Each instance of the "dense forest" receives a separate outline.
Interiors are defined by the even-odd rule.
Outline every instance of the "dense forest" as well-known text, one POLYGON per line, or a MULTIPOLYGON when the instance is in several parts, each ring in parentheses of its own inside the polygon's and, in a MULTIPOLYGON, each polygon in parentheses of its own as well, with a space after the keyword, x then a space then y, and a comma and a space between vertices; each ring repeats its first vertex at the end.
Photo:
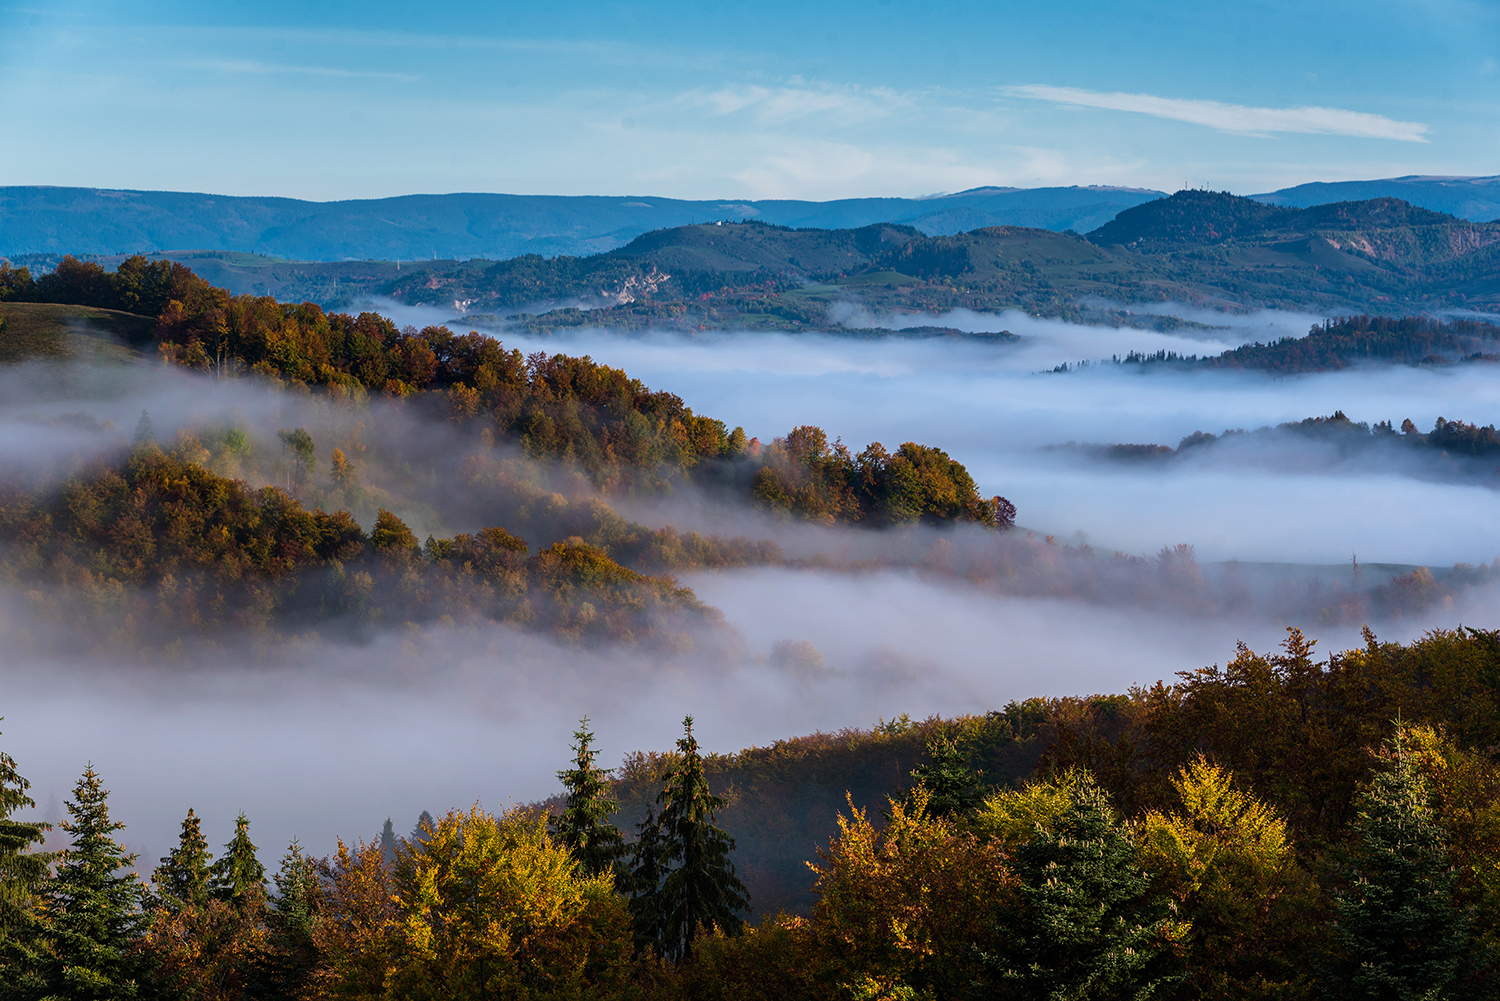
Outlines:
MULTIPOLYGON (((102 441, 124 441, 121 451, 40 480, 9 473, 0 492, 0 575, 24 588, 27 609, 10 620, 16 641, 40 649, 105 643, 152 658, 238 630, 269 639, 309 630, 360 635, 385 626, 444 628, 462 622, 501 622, 582 644, 626 642, 666 652, 731 642, 717 618, 669 576, 695 570, 753 565, 814 566, 852 571, 904 567, 969 588, 1212 616, 1245 610, 1310 626, 1419 614, 1493 578, 1493 565, 1403 569, 1396 578, 1248 581, 1231 565, 1209 571, 1184 544, 1149 555, 1104 552, 1026 533, 986 531, 1014 524, 1015 512, 1004 498, 983 499, 966 470, 939 449, 908 443, 889 451, 875 443, 857 453, 810 425, 763 444, 588 358, 519 354, 492 338, 435 328, 402 330, 372 313, 356 317, 215 290, 180 266, 136 260, 116 273, 65 260, 42 293, 19 272, 5 273, 10 296, 83 300, 85 309, 163 305, 158 318, 135 327, 138 346, 191 370, 269 390, 294 425, 274 434, 234 423, 189 424, 157 441, 145 414, 134 441, 79 414, 60 418, 102 441), (686 488, 795 521, 899 529, 788 551, 773 542, 646 527, 622 516, 612 504, 686 488), (435 451, 425 438, 404 439, 397 426, 445 428, 456 437, 435 451), (69 632, 55 626, 76 616, 102 628, 69 632), (924 526, 957 526, 960 534, 911 531, 924 526)), ((1493 433, 1451 420, 1431 435, 1394 435, 1403 447, 1484 459, 1493 433)), ((1385 441, 1391 431, 1330 419, 1297 430, 1327 441, 1385 441)), ((1233 439, 1199 434, 1175 454, 1233 439)))
POLYGON ((516 442, 529 454, 577 464, 605 491, 662 491, 685 479, 755 497, 774 509, 817 520, 876 525, 965 520, 1003 529, 1013 523, 1014 509, 1002 497, 982 498, 964 468, 938 449, 907 443, 890 453, 876 442, 856 456, 840 446, 829 446, 822 430, 802 428, 763 449, 740 429, 694 413, 675 394, 650 390, 622 371, 582 358, 537 353, 527 358, 480 333, 456 335, 444 327, 401 328, 378 314, 328 314, 313 304, 287 305, 269 297, 233 296, 200 280, 183 266, 136 257, 113 272, 70 258, 35 283, 24 269, 0 269, 0 299, 42 300, 158 314, 151 336, 164 360, 213 374, 251 374, 292 389, 318 388, 338 400, 371 393, 407 400, 431 417, 488 432, 495 440, 516 442))
POLYGON ((1408 417, 1398 427, 1388 420, 1372 423, 1351 420, 1341 409, 1328 416, 1311 417, 1251 430, 1227 429, 1218 434, 1199 430, 1181 438, 1176 448, 1155 444, 1128 444, 1053 446, 1053 450, 1081 450, 1101 458, 1133 462, 1183 459, 1203 454, 1216 445, 1245 444, 1264 444, 1274 447, 1298 441, 1331 445, 1340 458, 1392 447, 1398 451, 1380 453, 1446 460, 1466 474, 1492 475, 1491 457, 1500 452, 1500 434, 1493 424, 1481 426, 1439 416, 1430 432, 1421 432, 1408 417))
POLYGON ((1408 646, 1377 641, 1324 657, 1295 629, 1274 654, 1239 648, 1228 662, 1122 695, 1015 702, 982 716, 892 722, 717 756, 700 753, 690 717, 675 751, 632 755, 611 775, 583 721, 556 801, 491 815, 476 807, 423 816, 407 838, 386 830, 317 859, 293 841, 274 874, 261 864, 244 814, 220 854, 210 850, 190 809, 177 846, 157 864, 132 857, 119 843, 102 775, 86 769, 68 803, 60 854, 37 853, 48 832, 21 811, 32 805, 20 764, 0 754, 0 998, 319 998, 1237 998, 1492 997, 1500 980, 1500 773, 1497 769, 1500 634, 1470 629, 1434 632, 1408 646))
POLYGON ((1500 326, 1484 321, 1459 319, 1441 320, 1423 316, 1390 317, 1350 316, 1314 325, 1306 337, 1288 337, 1266 344, 1255 342, 1210 357, 1182 356, 1166 351, 1149 354, 1132 353, 1114 360, 1117 364, 1185 368, 1261 371, 1281 375, 1334 371, 1370 364, 1441 365, 1500 360, 1500 326))

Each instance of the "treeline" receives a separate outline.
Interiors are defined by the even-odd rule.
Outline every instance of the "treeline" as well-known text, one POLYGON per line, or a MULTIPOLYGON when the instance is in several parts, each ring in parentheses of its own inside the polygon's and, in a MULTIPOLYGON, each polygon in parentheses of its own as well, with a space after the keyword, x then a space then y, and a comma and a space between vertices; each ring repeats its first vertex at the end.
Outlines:
POLYGON ((625 774, 611 782, 584 723, 551 818, 530 807, 491 817, 477 807, 424 820, 406 840, 387 833, 312 860, 294 841, 272 881, 260 867, 244 816, 221 857, 213 861, 191 811, 178 844, 143 885, 115 835, 100 777, 88 769, 68 803, 70 844, 58 859, 28 852, 46 832, 14 815, 31 803, 14 761, 0 756, 0 900, 0 997, 323 998, 1005 998, 1486 998, 1497 994, 1500 935, 1500 632, 1435 631, 1409 646, 1377 642, 1322 658, 1296 630, 1274 655, 1239 648, 1232 661, 1122 696, 1027 701, 981 717, 888 724, 715 757, 700 754, 690 726, 673 754, 628 757, 625 774), (744 922, 750 898, 740 877, 741 832, 758 826, 810 860, 808 906, 744 922), (859 783, 875 802, 841 794, 859 783), (814 830, 795 818, 821 813, 814 830))
MULTIPOLYGON (((181 455, 200 446, 186 439, 171 453, 149 440, 141 442, 120 466, 105 465, 79 473, 58 490, 11 483, 0 488, 0 577, 21 586, 27 614, 10 637, 16 643, 99 645, 114 651, 180 649, 185 641, 211 642, 231 631, 271 637, 309 628, 363 631, 382 626, 499 622, 546 631, 572 642, 642 643, 677 650, 691 648, 696 636, 720 618, 669 577, 645 576, 618 563, 599 547, 575 538, 530 550, 525 541, 500 527, 422 542, 398 516, 381 509, 368 533, 345 511, 308 510, 281 487, 252 488, 214 473, 181 455)), ((347 459, 334 452, 334 475, 349 475, 347 459)), ((284 435, 296 447, 299 431, 284 435)))
POLYGON ((341 401, 374 393, 408 401, 434 420, 447 420, 519 445, 533 456, 559 459, 583 469, 605 491, 663 492, 688 479, 707 487, 765 500, 778 510, 817 519, 879 524, 971 520, 1001 529, 1012 523, 998 514, 1013 509, 1001 498, 984 499, 965 470, 938 450, 907 443, 893 456, 877 443, 863 454, 858 468, 829 466, 823 455, 798 447, 769 450, 763 460, 741 429, 693 413, 675 393, 652 391, 623 371, 582 358, 536 353, 528 357, 476 332, 457 336, 445 327, 403 328, 376 314, 327 313, 314 304, 284 304, 270 297, 236 296, 208 284, 180 266, 132 257, 114 273, 70 258, 34 284, 24 269, 6 272, 0 298, 47 295, 52 301, 126 308, 126 285, 150 290, 133 294, 134 310, 160 309, 154 335, 164 360, 218 375, 248 373, 291 388, 316 388, 341 401), (775 479, 791 489, 750 491, 752 484, 775 479), (799 490, 800 481, 819 481, 818 489, 799 490), (763 475, 773 458, 793 456, 763 475))
POLYGON ((1243 345, 1213 357, 1183 356, 1164 351, 1151 354, 1132 353, 1114 360, 1117 364, 1262 371, 1285 375, 1339 370, 1373 362, 1412 365, 1444 365, 1458 362, 1500 360, 1500 326, 1480 320, 1442 320, 1421 316, 1390 317, 1350 316, 1314 325, 1306 337, 1285 337, 1273 342, 1243 345))
POLYGON ((128 258, 112 273, 95 263, 81 261, 69 255, 64 257, 53 270, 34 280, 27 267, 12 268, 8 261, 0 261, 0 301, 71 304, 118 310, 148 316, 158 316, 171 300, 184 298, 202 281, 183 265, 164 260, 152 262, 139 255, 128 258))
POLYGON ((1228 429, 1218 434, 1198 430, 1180 439, 1177 447, 1152 444, 1119 444, 1081 447, 1101 457, 1125 461, 1157 460, 1184 456, 1194 449, 1240 441, 1268 440, 1274 437, 1290 435, 1331 444, 1346 452, 1358 451, 1372 445, 1391 444, 1462 458, 1485 458, 1500 451, 1500 434, 1493 423, 1483 426, 1438 416, 1431 431, 1422 433, 1409 418, 1403 420, 1399 429, 1389 420, 1375 422, 1355 421, 1339 409, 1332 414, 1262 427, 1248 432, 1243 429, 1228 429))

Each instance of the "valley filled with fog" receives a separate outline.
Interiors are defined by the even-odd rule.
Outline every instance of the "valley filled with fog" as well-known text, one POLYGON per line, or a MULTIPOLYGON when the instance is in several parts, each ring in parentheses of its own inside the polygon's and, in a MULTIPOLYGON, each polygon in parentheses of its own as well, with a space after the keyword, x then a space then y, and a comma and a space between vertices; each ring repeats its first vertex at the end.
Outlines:
MULTIPOLYGON (((1319 446, 1222 448, 1160 467, 1100 460, 1065 443, 1175 444, 1191 432, 1254 428, 1342 411, 1355 420, 1493 422, 1500 394, 1482 367, 1378 368, 1290 378, 1096 364, 1054 373, 1055 366, 1137 352, 1214 353, 1242 343, 1304 333, 1317 316, 1198 314, 1188 317, 1220 329, 1157 330, 1079 326, 1015 313, 921 318, 950 328, 1018 333, 1021 342, 740 333, 626 335, 598 330, 536 338, 497 332, 507 348, 593 356, 764 442, 811 423, 858 451, 871 441, 936 445, 967 466, 983 495, 1002 494, 1018 507, 1017 528, 1002 540, 973 528, 874 531, 793 523, 695 489, 608 499, 623 516, 644 525, 776 541, 785 563, 678 575, 725 618, 712 640, 678 655, 573 646, 503 625, 382 629, 347 638, 314 631, 275 645, 237 634, 187 648, 171 663, 118 663, 96 651, 65 654, 49 638, 0 650, 9 744, 46 802, 62 798, 87 759, 107 777, 130 843, 150 858, 163 854, 187 806, 203 814, 210 843, 223 842, 233 813, 247 811, 264 846, 298 837, 318 854, 332 849, 335 836, 372 838, 388 814, 404 832, 420 812, 481 800, 490 808, 552 795, 575 720, 590 715, 607 764, 629 751, 668 747, 684 713, 694 713, 705 748, 721 751, 908 714, 983 712, 1024 697, 1123 691, 1229 658, 1237 640, 1266 650, 1294 623, 1332 650, 1360 644, 1360 621, 1317 618, 1328 591, 1375 583, 1418 566, 1488 563, 1500 554, 1493 478, 1433 475, 1418 463, 1369 457, 1349 462, 1319 446), (1199 575, 1168 583, 1159 550, 1192 545, 1199 575), (1057 551, 1062 562, 1044 574, 1036 557, 1057 551), (1031 568, 989 573, 983 560, 1031 568)), ((56 478, 90 458, 124 453, 143 409, 164 442, 183 426, 242 427, 266 459, 229 472, 273 483, 277 429, 305 426, 321 449, 362 420, 374 445, 362 473, 379 503, 398 509, 421 539, 506 524, 505 504, 456 480, 476 442, 376 398, 356 413, 304 396, 147 365, 73 366, 61 379, 11 372, 0 412, 5 463, 56 478)), ((1419 614, 1369 622, 1383 639, 1411 640, 1433 626, 1494 625, 1497 598, 1481 585, 1419 614)), ((528 475, 557 494, 585 499, 592 489, 565 469, 532 463, 528 475)), ((28 626, 25 589, 5 585, 0 616, 18 635, 28 626)), ((912 326, 912 317, 861 317, 866 326, 912 326)), ((392 309, 399 323, 441 319, 392 309)), ((354 513, 368 530, 375 499, 354 513)))

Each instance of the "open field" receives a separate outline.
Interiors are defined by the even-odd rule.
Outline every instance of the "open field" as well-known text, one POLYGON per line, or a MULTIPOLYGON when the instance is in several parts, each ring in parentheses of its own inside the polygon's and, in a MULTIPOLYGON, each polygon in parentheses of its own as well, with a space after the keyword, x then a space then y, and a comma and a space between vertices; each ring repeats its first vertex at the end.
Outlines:
POLYGON ((0 361, 10 362, 26 357, 74 357, 84 354, 116 355, 122 358, 133 356, 135 352, 127 345, 143 341, 156 323, 154 318, 117 311, 83 306, 42 303, 0 303, 0 315, 5 325, 0 335, 0 361))

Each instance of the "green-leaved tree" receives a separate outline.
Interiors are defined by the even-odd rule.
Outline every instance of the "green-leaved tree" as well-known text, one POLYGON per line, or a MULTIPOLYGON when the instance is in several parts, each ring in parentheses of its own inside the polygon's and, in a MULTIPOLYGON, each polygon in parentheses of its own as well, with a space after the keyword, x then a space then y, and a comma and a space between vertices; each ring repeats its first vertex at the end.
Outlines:
POLYGON ((557 773, 567 791, 563 813, 551 820, 551 836, 570 850, 590 875, 615 872, 625 853, 623 834, 610 820, 618 809, 617 803, 608 796, 607 781, 611 771, 596 766, 597 751, 591 746, 595 735, 588 730, 588 718, 584 717, 574 735, 574 767, 557 773))
POLYGON ((200 821, 191 807, 181 826, 179 845, 162 859, 152 878, 162 904, 173 912, 186 905, 204 905, 209 897, 211 855, 201 830, 200 821))
POLYGON ((1136 861, 1136 848, 1103 792, 1086 772, 1066 786, 1069 799, 1063 815, 1052 825, 1038 825, 1033 836, 1016 850, 1014 867, 1020 886, 1020 906, 1002 911, 999 932, 1012 943, 1004 951, 983 956, 990 996, 1035 998, 1050 1001, 1097 1001, 1152 998, 1173 982, 1153 970, 1153 961, 1162 946, 1167 917, 1167 903, 1147 898, 1148 878, 1136 861))
POLYGON ((138 996, 136 961, 131 951, 139 932, 139 906, 142 889, 134 872, 120 873, 137 860, 113 836, 126 825, 110 818, 107 803, 108 792, 90 764, 76 785, 73 798, 65 804, 71 819, 62 823, 60 828, 72 836, 72 844, 62 852, 55 872, 46 885, 46 937, 49 945, 40 965, 38 980, 46 985, 38 997, 76 999, 80 1001, 117 1001, 138 996))
POLYGON ((696 937, 702 930, 715 929, 736 935, 744 925, 739 913, 749 909, 748 892, 737 876, 730 857, 736 842, 715 824, 715 814, 725 801, 711 793, 692 728, 692 716, 684 719, 685 736, 676 742, 680 756, 656 800, 661 810, 642 827, 633 868, 637 890, 632 902, 638 937, 652 940, 657 953, 675 964, 691 959, 696 937))
POLYGON ((1390 738, 1382 754, 1386 766, 1375 773, 1359 797, 1353 829, 1358 839, 1350 886, 1335 898, 1336 920, 1332 936, 1339 955, 1330 976, 1348 998, 1393 1001, 1447 998, 1470 938, 1470 922, 1452 901, 1455 875, 1448 862, 1444 836, 1433 817, 1428 784, 1418 769, 1408 730, 1402 727, 1390 738))
POLYGON ((249 822, 243 811, 237 818, 234 837, 225 847, 225 852, 211 867, 210 893, 215 898, 243 908, 265 901, 266 869, 258 859, 256 846, 251 842, 248 834, 249 822))
POLYGON ((927 812, 934 817, 965 817, 973 814, 984 801, 985 789, 952 739, 939 736, 927 742, 927 753, 932 761, 917 766, 911 773, 913 778, 925 788, 929 795, 927 812))
POLYGON ((32 850, 32 846, 43 842, 50 824, 15 820, 13 815, 19 810, 36 806, 28 793, 31 784, 18 773, 16 762, 7 754, 0 751, 0 982, 18 985, 36 968, 39 924, 36 905, 38 893, 46 878, 53 855, 32 850))

